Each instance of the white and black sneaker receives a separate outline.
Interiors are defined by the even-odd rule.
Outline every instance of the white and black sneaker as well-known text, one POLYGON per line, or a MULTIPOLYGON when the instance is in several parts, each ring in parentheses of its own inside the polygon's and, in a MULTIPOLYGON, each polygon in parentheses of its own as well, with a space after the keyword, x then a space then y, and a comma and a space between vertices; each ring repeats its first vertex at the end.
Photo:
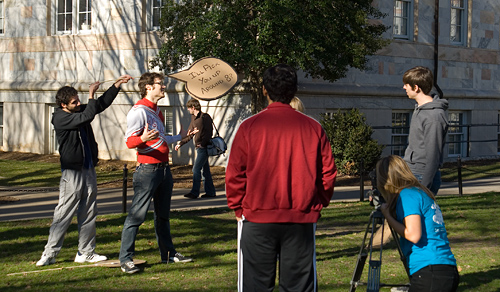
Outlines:
POLYGON ((42 255, 40 260, 36 263, 36 266, 43 266, 50 265, 55 263, 55 257, 51 257, 44 255, 42 255))
POLYGON ((170 262, 181 262, 186 263, 184 262, 189 262, 193 261, 193 259, 188 257, 186 257, 181 254, 177 252, 174 256, 169 258, 170 262))
POLYGON ((82 254, 79 252, 77 252, 74 262, 80 263, 84 263, 86 262, 91 263, 95 263, 107 260, 107 257, 102 255, 98 255, 97 253, 87 254, 82 254))
POLYGON ((140 270, 133 262, 134 261, 129 261, 122 264, 121 265, 121 270, 126 273, 131 274, 141 271, 140 270))

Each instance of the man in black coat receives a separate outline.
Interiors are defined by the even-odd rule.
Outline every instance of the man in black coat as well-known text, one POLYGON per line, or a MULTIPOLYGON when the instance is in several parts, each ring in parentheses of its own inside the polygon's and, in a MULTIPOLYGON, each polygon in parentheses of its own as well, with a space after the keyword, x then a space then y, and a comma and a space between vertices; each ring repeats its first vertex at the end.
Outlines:
POLYGON ((107 260, 106 256, 95 254, 96 221, 97 211, 96 201, 97 187, 95 168, 98 161, 98 150, 91 124, 95 116, 103 111, 112 104, 120 89, 120 85, 129 81, 132 77, 128 75, 122 75, 99 99, 94 99, 94 95, 100 85, 99 81, 89 85, 89 100, 87 105, 81 105, 77 90, 69 86, 65 86, 59 89, 56 95, 56 102, 59 106, 53 114, 52 120, 58 141, 62 174, 61 174, 59 202, 55 209, 52 224, 49 231, 49 237, 41 258, 35 265, 40 266, 54 264, 56 257, 61 250, 65 234, 76 211, 77 215, 79 236, 78 250, 74 261, 79 263, 90 262, 97 262, 107 260))

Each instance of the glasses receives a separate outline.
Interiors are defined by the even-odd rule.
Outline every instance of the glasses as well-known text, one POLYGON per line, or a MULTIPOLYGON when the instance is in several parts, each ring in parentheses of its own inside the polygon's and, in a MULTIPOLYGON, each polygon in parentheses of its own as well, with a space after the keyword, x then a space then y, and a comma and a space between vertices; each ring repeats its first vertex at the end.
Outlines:
POLYGON ((157 84, 161 86, 164 86, 164 82, 156 82, 152 84, 157 84))

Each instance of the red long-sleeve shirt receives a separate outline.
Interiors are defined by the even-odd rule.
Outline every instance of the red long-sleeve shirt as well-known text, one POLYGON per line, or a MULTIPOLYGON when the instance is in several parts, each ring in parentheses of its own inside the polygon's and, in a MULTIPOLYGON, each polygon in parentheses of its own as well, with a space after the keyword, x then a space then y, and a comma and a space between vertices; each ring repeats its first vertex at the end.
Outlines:
POLYGON ((230 150, 230 154, 226 170, 226 194, 229 208, 233 209, 237 217, 244 215, 247 220, 256 223, 314 223, 319 219, 321 209, 328 205, 333 193, 334 184, 337 172, 330 144, 322 127, 317 121, 283 103, 276 102, 269 105, 266 109, 242 122, 236 134, 230 150))

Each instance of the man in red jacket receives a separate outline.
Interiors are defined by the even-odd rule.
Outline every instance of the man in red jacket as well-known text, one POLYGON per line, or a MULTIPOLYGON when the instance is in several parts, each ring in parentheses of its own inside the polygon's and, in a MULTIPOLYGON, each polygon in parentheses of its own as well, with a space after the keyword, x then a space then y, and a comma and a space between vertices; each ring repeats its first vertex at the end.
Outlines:
POLYGON ((281 64, 267 69, 263 76, 263 94, 267 97, 269 105, 266 109, 242 122, 234 138, 226 170, 226 193, 229 208, 234 209, 239 229, 238 291, 272 291, 275 285, 276 269, 276 262, 279 256, 280 290, 293 291, 317 291, 315 245, 315 228, 322 208, 327 206, 333 194, 334 184, 337 172, 330 144, 322 127, 317 121, 294 109, 289 104, 297 90, 297 72, 290 66, 281 64))

